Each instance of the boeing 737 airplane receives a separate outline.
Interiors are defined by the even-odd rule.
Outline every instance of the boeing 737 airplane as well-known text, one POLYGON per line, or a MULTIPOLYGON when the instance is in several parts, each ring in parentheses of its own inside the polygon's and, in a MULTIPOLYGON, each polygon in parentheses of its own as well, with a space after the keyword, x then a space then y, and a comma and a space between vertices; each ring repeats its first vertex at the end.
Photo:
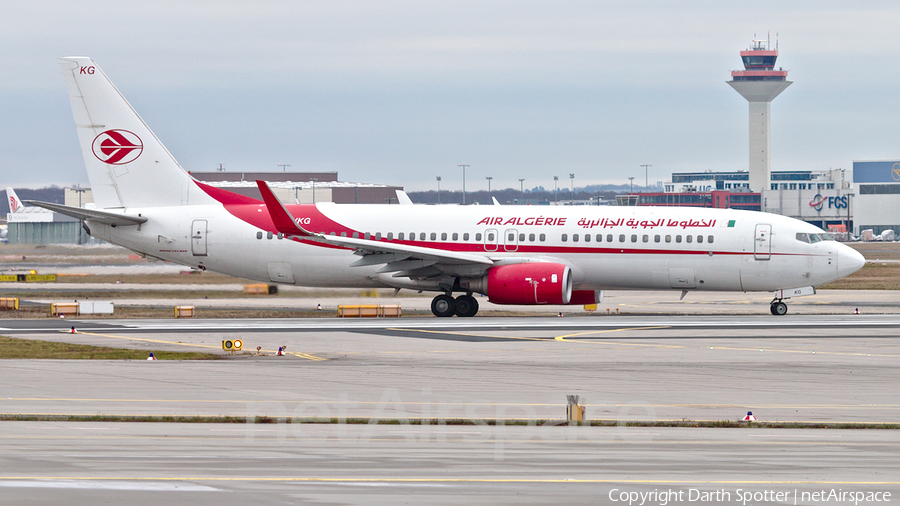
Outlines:
POLYGON ((593 304, 601 301, 604 289, 642 289, 688 291, 774 291, 771 314, 786 314, 784 299, 815 294, 815 287, 853 273, 864 265, 864 258, 854 250, 830 239, 822 229, 791 218, 758 212, 723 209, 646 207, 423 206, 403 206, 319 203, 307 205, 282 205, 264 181, 257 181, 262 201, 204 184, 185 172, 91 58, 71 57, 60 59, 96 207, 92 210, 34 201, 30 203, 81 219, 91 235, 145 255, 201 269, 259 281, 318 287, 386 288, 439 292, 430 305, 435 316, 474 316, 478 310, 475 292, 498 304, 537 305, 593 304))

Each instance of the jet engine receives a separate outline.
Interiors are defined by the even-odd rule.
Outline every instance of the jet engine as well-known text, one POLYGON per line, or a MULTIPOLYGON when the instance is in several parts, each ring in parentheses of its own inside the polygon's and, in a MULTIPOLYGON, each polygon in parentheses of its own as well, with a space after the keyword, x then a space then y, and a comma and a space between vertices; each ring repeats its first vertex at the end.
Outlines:
POLYGON ((571 269, 563 264, 544 262, 534 262, 498 266, 492 268, 481 278, 460 281, 461 287, 478 292, 487 294, 490 302, 500 304, 536 305, 541 304, 568 304, 572 296, 572 276, 571 269))

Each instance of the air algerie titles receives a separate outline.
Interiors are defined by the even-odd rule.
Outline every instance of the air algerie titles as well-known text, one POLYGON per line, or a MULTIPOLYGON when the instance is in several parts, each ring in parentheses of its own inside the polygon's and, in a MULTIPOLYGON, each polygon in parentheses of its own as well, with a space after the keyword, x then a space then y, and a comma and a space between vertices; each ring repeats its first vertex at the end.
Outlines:
MULTIPOLYGON (((609 228, 623 226, 635 229, 640 228, 672 227, 691 228, 710 228, 715 226, 716 220, 680 220, 671 219, 641 220, 620 218, 616 219, 605 218, 592 220, 582 217, 576 224, 581 227, 587 229, 596 227, 609 228)), ((480 220, 476 225, 501 226, 566 226, 567 217, 557 218, 539 216, 537 217, 513 217, 506 219, 502 217, 486 217, 480 220)))

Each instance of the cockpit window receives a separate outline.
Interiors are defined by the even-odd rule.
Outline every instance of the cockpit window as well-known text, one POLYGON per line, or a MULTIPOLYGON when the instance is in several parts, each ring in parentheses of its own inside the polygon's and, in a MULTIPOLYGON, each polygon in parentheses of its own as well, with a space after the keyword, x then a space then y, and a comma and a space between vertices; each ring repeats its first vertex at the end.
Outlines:
POLYGON ((799 241, 812 244, 822 241, 831 241, 834 239, 826 233, 797 233, 795 238, 799 241))

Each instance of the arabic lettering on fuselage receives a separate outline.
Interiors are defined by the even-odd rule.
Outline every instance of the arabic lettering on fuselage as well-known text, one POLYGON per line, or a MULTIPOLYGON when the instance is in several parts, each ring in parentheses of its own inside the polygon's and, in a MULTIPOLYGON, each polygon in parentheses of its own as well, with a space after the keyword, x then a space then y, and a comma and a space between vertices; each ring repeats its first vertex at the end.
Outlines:
MULTIPOLYGON (((661 218, 654 220, 638 220, 634 218, 627 219, 623 218, 614 219, 608 218, 595 219, 581 218, 576 224, 582 228, 589 229, 596 227, 604 228, 627 227, 634 229, 640 228, 645 229, 661 227, 679 227, 683 229, 692 228, 707 228, 715 226, 716 220, 704 220, 688 219, 682 220, 661 218)), ((513 217, 509 218, 499 217, 486 217, 480 220, 476 225, 501 226, 566 226, 567 217, 557 218, 538 216, 536 217, 513 217)))

